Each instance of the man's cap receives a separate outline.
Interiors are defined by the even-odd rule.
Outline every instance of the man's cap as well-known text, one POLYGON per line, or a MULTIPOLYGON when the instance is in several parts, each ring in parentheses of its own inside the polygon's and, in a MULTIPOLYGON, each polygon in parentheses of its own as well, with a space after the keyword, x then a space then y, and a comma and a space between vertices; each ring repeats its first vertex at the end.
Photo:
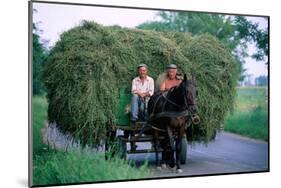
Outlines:
POLYGON ((177 69, 177 66, 174 64, 170 64, 165 68, 170 69, 177 69))
POLYGON ((149 67, 145 64, 140 64, 136 67, 139 68, 143 67, 147 68, 149 67))

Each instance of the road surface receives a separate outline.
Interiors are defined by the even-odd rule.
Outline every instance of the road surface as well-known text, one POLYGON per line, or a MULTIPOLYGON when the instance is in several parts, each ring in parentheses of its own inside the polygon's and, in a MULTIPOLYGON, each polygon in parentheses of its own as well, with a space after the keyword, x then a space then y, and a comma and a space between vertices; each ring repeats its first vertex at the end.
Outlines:
MULTIPOLYGON (((231 133, 222 132, 217 134, 216 140, 211 142, 207 145, 195 143, 193 146, 188 145, 187 154, 187 163, 181 166, 183 171, 182 173, 176 173, 174 169, 168 168, 157 169, 155 166, 155 153, 141 154, 128 154, 127 157, 129 160, 133 160, 137 164, 143 164, 145 160, 149 160, 149 167, 152 173, 150 177, 159 177, 182 176, 205 175, 227 173, 247 172, 258 171, 268 171, 269 164, 268 163, 268 143, 239 136, 231 133)), ((138 143, 138 149, 151 147, 150 143, 138 143)))

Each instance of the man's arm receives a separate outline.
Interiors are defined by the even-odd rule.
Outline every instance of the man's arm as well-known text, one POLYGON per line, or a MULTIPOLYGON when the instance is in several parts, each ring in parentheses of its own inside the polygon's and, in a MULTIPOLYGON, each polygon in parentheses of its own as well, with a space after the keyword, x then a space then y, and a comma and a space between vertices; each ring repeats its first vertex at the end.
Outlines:
POLYGON ((133 94, 137 94, 137 89, 135 79, 133 79, 132 82, 131 93, 133 94))
POLYGON ((154 91, 154 81, 152 77, 151 80, 151 81, 149 85, 149 89, 148 93, 149 97, 153 95, 154 91))
POLYGON ((143 98, 146 97, 150 97, 150 95, 151 97, 150 92, 146 91, 148 92, 145 92, 138 95, 143 98))
POLYGON ((148 87, 148 91, 141 93, 138 94, 139 96, 143 98, 146 97, 151 97, 153 95, 154 91, 154 81, 152 78, 149 82, 148 87))
POLYGON ((165 91, 166 86, 165 85, 165 81, 163 81, 160 86, 160 91, 165 91))
POLYGON ((131 92, 133 95, 137 95, 141 97, 144 97, 144 93, 141 93, 141 92, 137 90, 137 85, 136 87, 137 84, 135 78, 132 82, 132 85, 131 92))

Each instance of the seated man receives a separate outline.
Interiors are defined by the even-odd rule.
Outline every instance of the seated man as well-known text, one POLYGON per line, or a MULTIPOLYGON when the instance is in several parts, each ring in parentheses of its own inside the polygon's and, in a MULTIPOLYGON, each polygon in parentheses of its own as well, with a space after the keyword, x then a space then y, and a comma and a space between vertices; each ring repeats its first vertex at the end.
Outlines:
POLYGON ((138 77, 134 78, 132 82, 132 86, 131 90, 133 97, 132 95, 131 108, 131 122, 134 124, 139 118, 139 111, 145 112, 145 106, 147 106, 147 104, 149 97, 153 95, 154 89, 154 80, 150 77, 147 75, 148 71, 148 67, 144 64, 140 64, 137 68, 138 73, 138 77))
POLYGON ((167 66, 167 70, 165 79, 163 81, 160 85, 160 90, 161 92, 166 91, 175 86, 179 85, 182 81, 182 80, 178 74, 177 71, 177 66, 175 64, 171 64, 167 66))

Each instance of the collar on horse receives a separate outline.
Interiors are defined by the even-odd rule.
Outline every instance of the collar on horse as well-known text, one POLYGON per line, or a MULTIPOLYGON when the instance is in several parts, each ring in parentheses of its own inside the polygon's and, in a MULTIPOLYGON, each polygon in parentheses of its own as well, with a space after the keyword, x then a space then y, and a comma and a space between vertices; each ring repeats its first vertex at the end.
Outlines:
POLYGON ((171 118, 178 117, 184 117, 189 115, 190 114, 188 110, 185 110, 180 112, 170 111, 166 111, 160 112, 156 114, 149 118, 151 118, 156 119, 162 117, 167 117, 171 118))
MULTIPOLYGON (((155 119, 163 117, 173 118, 178 117, 186 117, 190 115, 189 111, 187 110, 180 112, 170 111, 160 112, 156 114, 150 114, 153 115, 149 117, 149 120, 155 119)), ((152 125, 152 127, 151 125, 152 129, 154 129, 158 131, 164 132, 168 131, 165 129, 161 129, 157 127, 152 125)))

